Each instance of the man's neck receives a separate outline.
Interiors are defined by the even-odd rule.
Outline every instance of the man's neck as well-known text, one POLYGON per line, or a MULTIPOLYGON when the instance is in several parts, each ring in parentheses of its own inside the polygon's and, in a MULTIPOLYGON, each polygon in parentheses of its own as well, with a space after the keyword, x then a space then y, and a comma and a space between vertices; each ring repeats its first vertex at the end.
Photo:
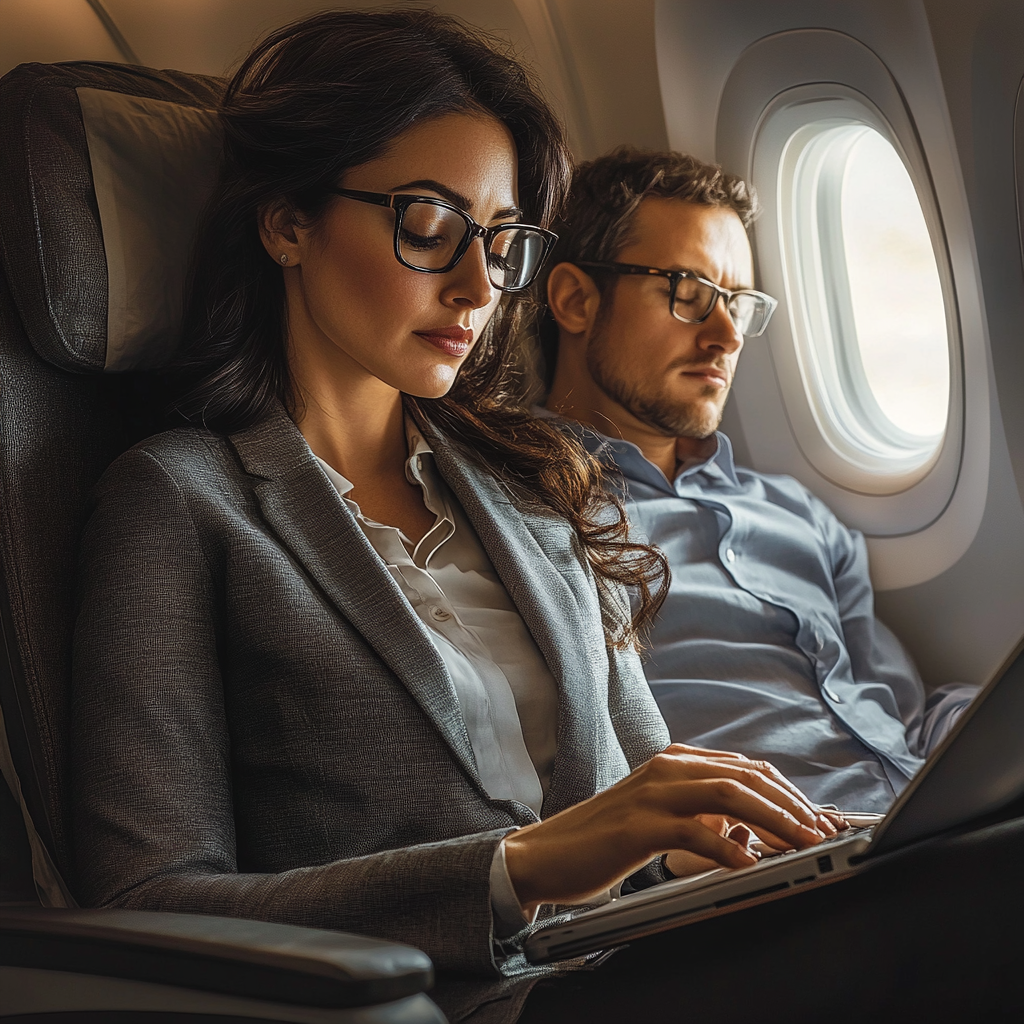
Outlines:
POLYGON ((674 479, 678 463, 696 457, 709 457, 715 450, 716 441, 713 435, 707 438, 680 437, 668 435, 639 419, 596 383, 585 364, 580 346, 564 346, 557 361, 549 395, 545 404, 547 409, 563 417, 575 420, 606 436, 631 442, 637 446, 647 460, 659 468, 670 482, 674 479))
POLYGON ((714 452, 714 438, 699 439, 667 436, 643 423, 627 411, 609 400, 598 402, 582 402, 571 392, 558 394, 553 390, 546 403, 547 409, 563 417, 574 420, 607 436, 627 441, 636 445, 647 460, 659 468, 668 480, 673 480, 679 462, 696 457, 706 457, 714 452))

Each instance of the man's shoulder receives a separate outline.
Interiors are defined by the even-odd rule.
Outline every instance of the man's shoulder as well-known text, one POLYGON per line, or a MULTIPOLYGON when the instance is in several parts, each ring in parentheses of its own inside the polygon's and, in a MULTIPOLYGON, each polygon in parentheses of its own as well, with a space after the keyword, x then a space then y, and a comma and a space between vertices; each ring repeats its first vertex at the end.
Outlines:
POLYGON ((835 515, 827 505, 796 478, 788 474, 764 472, 742 465, 736 465, 733 471, 742 490, 747 494, 780 506, 802 517, 816 521, 824 519, 835 520, 835 515))

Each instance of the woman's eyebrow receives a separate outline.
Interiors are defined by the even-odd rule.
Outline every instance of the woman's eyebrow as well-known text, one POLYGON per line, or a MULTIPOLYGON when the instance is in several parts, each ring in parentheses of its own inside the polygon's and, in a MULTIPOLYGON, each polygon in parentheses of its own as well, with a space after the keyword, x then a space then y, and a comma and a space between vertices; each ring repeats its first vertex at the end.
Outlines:
MULTIPOLYGON (((390 192, 402 192, 414 189, 426 189, 435 192, 454 205, 468 213, 472 210, 473 202, 453 189, 433 179, 421 179, 393 187, 390 192)), ((522 216, 522 210, 516 206, 512 206, 496 211, 492 219, 522 216)))

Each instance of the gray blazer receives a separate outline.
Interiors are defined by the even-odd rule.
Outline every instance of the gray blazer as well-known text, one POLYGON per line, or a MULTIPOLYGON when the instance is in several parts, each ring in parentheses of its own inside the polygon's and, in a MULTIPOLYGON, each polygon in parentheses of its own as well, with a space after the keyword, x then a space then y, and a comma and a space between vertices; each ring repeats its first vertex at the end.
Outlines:
MULTIPOLYGON (((273 416, 228 438, 186 428, 153 437, 116 460, 102 479, 84 538, 74 658, 73 765, 78 895, 88 905, 210 913, 349 930, 411 943, 425 950, 441 969, 491 971, 489 869, 496 845, 508 830, 537 818, 518 802, 490 799, 481 784, 452 682, 431 639, 281 408, 273 416)), ((461 461, 435 436, 435 457, 554 674, 559 690, 558 748, 543 817, 605 789, 667 744, 668 735, 634 653, 609 652, 603 639, 599 598, 570 526, 553 515, 520 511, 494 478, 461 461)))

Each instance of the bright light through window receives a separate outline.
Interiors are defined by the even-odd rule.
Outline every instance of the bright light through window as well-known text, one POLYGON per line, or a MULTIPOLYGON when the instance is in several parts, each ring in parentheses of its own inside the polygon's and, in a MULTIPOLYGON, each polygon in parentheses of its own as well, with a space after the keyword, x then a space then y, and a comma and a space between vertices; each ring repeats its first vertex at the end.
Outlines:
POLYGON ((859 486, 904 487, 914 474, 926 473, 940 452, 946 431, 951 390, 947 306, 935 252, 920 198, 902 157, 884 131, 855 117, 833 116, 806 122, 790 133, 779 159, 779 221, 793 334, 805 394, 820 437, 826 442, 833 479, 846 473, 831 463, 833 455, 856 469, 859 486))
POLYGON ((940 435, 946 426, 949 391, 948 341, 943 297, 933 249, 914 186, 898 153, 878 132, 867 126, 847 129, 860 135, 848 151, 841 192, 842 234, 859 357, 871 392, 884 416, 907 434, 926 437, 940 435))

